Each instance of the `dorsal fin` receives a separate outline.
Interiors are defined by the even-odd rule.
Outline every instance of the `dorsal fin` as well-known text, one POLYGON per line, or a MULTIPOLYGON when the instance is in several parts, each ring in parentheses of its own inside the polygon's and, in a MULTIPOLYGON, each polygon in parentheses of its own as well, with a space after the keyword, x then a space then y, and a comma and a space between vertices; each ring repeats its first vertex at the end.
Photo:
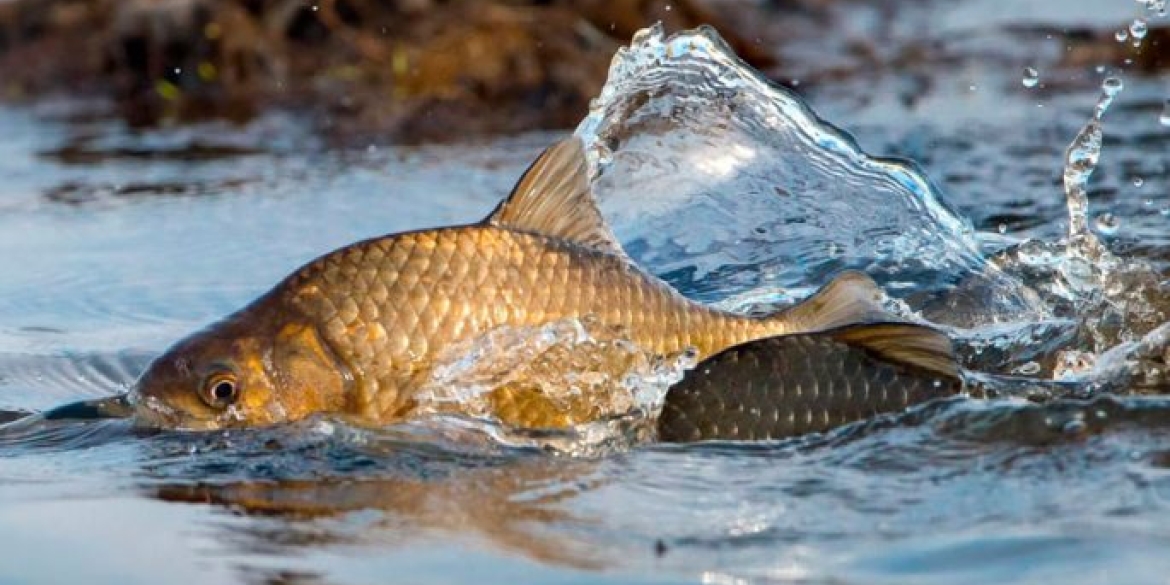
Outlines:
POLYGON ((846 327, 828 333, 836 340, 849 345, 869 350, 886 360, 911 366, 927 371, 933 374, 950 378, 960 378, 959 368, 951 339, 944 334, 931 328, 919 325, 900 323, 879 323, 846 327))
POLYGON ((771 318, 784 320, 790 332, 820 331, 869 322, 888 321, 895 319, 880 304, 884 293, 870 277, 860 271, 845 271, 814 294, 800 303, 779 313, 771 318))
POLYGON ((591 194, 583 148, 580 138, 571 136, 548 148, 529 168, 520 179, 509 196, 488 217, 484 222, 498 227, 537 234, 568 241, 600 251, 624 256, 620 245, 606 225, 591 194))

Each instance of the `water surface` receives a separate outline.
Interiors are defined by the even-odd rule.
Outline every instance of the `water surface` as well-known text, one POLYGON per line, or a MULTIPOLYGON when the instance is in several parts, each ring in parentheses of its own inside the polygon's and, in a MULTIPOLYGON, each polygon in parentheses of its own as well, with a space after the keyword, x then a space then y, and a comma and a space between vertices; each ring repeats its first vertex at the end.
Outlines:
MULTIPOLYGON (((8 423, 0 439, 0 582, 213 582, 318 583, 422 582, 987 583, 1157 583, 1167 574, 1170 408, 1164 387, 1142 388, 1089 367, 1069 373, 1074 395, 1040 404, 1026 400, 1030 381, 1003 385, 998 400, 950 399, 805 439, 755 444, 655 445, 617 423, 566 434, 517 436, 488 425, 453 420, 366 430, 323 418, 258 432, 151 433, 121 421, 8 423)), ((1069 291, 1071 263, 1052 269, 996 257, 1030 238, 1064 254, 1068 209, 1062 179, 1066 147, 1087 122, 1105 76, 1121 75, 1126 86, 1105 115, 1102 159, 1088 186, 1089 218, 1112 212, 1121 227, 1096 231, 1114 257, 1141 264, 1131 270, 1165 285, 1170 235, 1170 129, 1156 122, 1167 88, 1160 78, 1057 66, 1043 33, 1013 51, 1020 27, 1044 30, 1104 21, 1121 27, 1141 6, 1098 11, 1096 3, 1024 3, 1009 17, 980 1, 954 15, 941 4, 887 25, 864 9, 810 48, 834 47, 834 37, 877 28, 895 39, 942 39, 961 65, 927 57, 909 77, 905 68, 884 68, 808 84, 803 100, 854 138, 824 125, 793 95, 758 83, 707 37, 642 37, 578 132, 591 141, 602 207, 633 256, 694 298, 743 309, 792 303, 842 267, 864 268, 887 286, 903 314, 951 328, 971 369, 1051 381, 1069 350, 1097 359, 1140 339, 1162 321, 1134 316, 1139 302, 1157 316, 1164 289, 1124 304, 1098 280, 1069 291), (1031 91, 1019 79, 1030 64, 1062 80, 1062 88, 1031 91), (865 156, 867 152, 911 158, 916 165, 865 156)), ((242 128, 215 125, 134 134, 111 123, 67 116, 78 104, 50 104, 31 110, 0 109, 0 274, 0 421, 125 388, 165 345, 250 301, 299 264, 344 243, 388 232, 478 220, 504 195, 525 165, 557 135, 537 134, 453 146, 329 149, 276 115, 242 128)))

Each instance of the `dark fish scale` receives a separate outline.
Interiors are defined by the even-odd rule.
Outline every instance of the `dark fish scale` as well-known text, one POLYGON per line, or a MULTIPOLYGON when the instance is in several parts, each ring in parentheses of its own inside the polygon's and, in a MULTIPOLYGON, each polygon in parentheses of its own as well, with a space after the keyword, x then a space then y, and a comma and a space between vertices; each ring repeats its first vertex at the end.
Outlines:
POLYGON ((715 439, 738 440, 780 439, 828 429, 879 414, 900 411, 913 404, 961 391, 959 379, 946 379, 911 366, 885 360, 866 349, 843 343, 821 333, 764 339, 728 349, 703 362, 669 390, 657 425, 660 440, 680 442, 715 439))

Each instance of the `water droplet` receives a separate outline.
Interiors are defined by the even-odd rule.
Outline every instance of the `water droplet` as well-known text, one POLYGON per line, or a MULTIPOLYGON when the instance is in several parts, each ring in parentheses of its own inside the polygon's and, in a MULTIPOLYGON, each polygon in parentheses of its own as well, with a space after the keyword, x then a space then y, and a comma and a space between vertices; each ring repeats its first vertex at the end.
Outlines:
POLYGON ((1058 353, 1057 360, 1053 374, 1053 379, 1057 380, 1070 381, 1080 379, 1087 373, 1091 371, 1096 360, 1096 355, 1089 352, 1084 352, 1077 350, 1066 350, 1058 353))
POLYGON ((1015 368, 1012 373, 1025 376, 1033 376, 1041 372, 1042 368, 1038 362, 1033 361, 1029 361, 1015 368))
POLYGON ((1119 42, 1124 42, 1128 40, 1129 34, 1127 29, 1122 29, 1115 32, 1115 39, 1119 42))
POLYGON ((1102 141, 1102 132, 1099 120, 1102 111, 1108 105, 1099 103, 1097 107, 1098 111, 1096 118, 1084 127, 1066 151, 1065 176, 1066 189, 1071 186, 1083 188, 1089 177, 1095 169, 1099 158, 1102 141))
POLYGON ((1116 233, 1120 227, 1121 222, 1117 217, 1112 214, 1107 212, 1097 216, 1095 220, 1095 226, 1098 232, 1107 235, 1111 235, 1116 233))
POLYGON ((1022 81, 1023 86, 1027 88, 1034 88, 1038 83, 1039 72, 1034 68, 1028 67, 1024 69, 1024 75, 1022 81))
POLYGON ((1063 432, 1067 435, 1077 436, 1082 434, 1088 430, 1088 426, 1084 420, 1078 418, 1068 421, 1063 427, 1063 432))
POLYGON ((1020 261, 1026 265, 1035 266, 1047 266, 1058 262, 1060 258, 1055 255, 1050 247, 1045 243, 1039 240, 1029 239, 1023 243, 1017 248, 1020 261))
POLYGON ((1144 184, 1144 179, 1139 176, 1134 176, 1132 179, 1132 183, 1134 187, 1141 188, 1144 184))
POLYGON ((1110 97, 1116 96, 1124 87, 1124 83, 1120 78, 1111 76, 1103 80, 1101 87, 1110 97))
POLYGON ((613 163, 613 150, 605 144, 599 142, 593 149, 597 164, 600 169, 608 166, 613 163))
POLYGON ((1140 42, 1148 33, 1148 26, 1147 21, 1141 18, 1136 18, 1131 24, 1129 28, 1129 32, 1135 40, 1140 42))
POLYGON ((1095 68, 1096 73, 1101 74, 1102 74, 1106 71, 1106 67, 1103 65, 1097 65, 1095 68))
POLYGON ((1166 5, 1166 0, 1137 0, 1137 4, 1143 4, 1148 11, 1161 15, 1165 13, 1166 5))
POLYGON ((1159 122, 1164 126, 1170 126, 1170 99, 1166 99, 1163 109, 1159 117, 1159 122))

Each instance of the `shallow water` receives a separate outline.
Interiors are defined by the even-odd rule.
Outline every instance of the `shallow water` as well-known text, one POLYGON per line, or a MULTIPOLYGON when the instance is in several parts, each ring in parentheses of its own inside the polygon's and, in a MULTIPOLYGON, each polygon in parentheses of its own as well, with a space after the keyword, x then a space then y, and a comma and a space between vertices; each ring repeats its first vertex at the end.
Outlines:
MULTIPOLYGON (((183 582, 364 583, 378 581, 813 583, 1162 582, 1167 571, 1170 410, 1165 387, 1140 390, 1124 376, 1120 385, 1075 385, 1071 396, 1040 405, 1018 398, 945 400, 820 436, 763 444, 653 445, 620 420, 565 434, 518 435, 484 424, 449 419, 372 431, 321 419, 258 432, 148 433, 121 421, 9 423, 0 438, 0 582, 183 582)), ((962 67, 930 62, 817 82, 803 95, 820 116, 851 132, 867 152, 913 158, 931 181, 901 180, 874 194, 875 178, 858 172, 855 189, 846 189, 851 145, 830 133, 816 142, 824 174, 792 175, 790 147, 776 132, 803 110, 766 101, 748 80, 689 111, 661 92, 606 124, 587 122, 578 132, 608 134, 598 189, 603 208, 634 257, 696 298, 742 308, 791 303, 843 266, 866 268, 888 287, 906 315, 952 327, 970 368, 1006 374, 1035 361, 1032 376, 1051 381, 1059 350, 1092 350, 1103 314, 1092 288, 1057 297, 1061 275, 1006 261, 988 289, 966 284, 986 273, 996 252, 1030 236, 1054 245, 1067 233, 1067 208, 1061 182, 1065 148, 1089 118, 1105 73, 1045 67, 1059 50, 1042 33, 1031 46, 1008 26, 1120 25, 1138 13, 1137 3, 1099 11, 1094 3, 1023 3, 1011 19, 977 1, 964 18, 929 5, 891 27, 862 8, 837 32, 952 40, 947 50, 972 57, 962 67), (700 120, 722 98, 747 103, 724 128, 700 120), (1025 64, 1062 80, 1059 88, 1031 92, 1019 82, 1025 64), (840 199, 807 196, 800 184, 840 187, 840 199), (739 195, 711 199, 703 189, 739 195)), ((242 305, 301 263, 336 246, 380 233, 477 220, 485 214, 552 135, 543 133, 454 147, 325 149, 290 120, 273 116, 245 128, 211 126, 134 135, 110 123, 75 118, 77 104, 48 104, 33 110, 0 110, 0 274, 0 420, 127 388, 149 360, 173 340, 242 305)), ((1156 122, 1167 88, 1163 79, 1123 74, 1126 87, 1104 117, 1105 149, 1089 187, 1090 215, 1113 212, 1122 227, 1102 237, 1113 252, 1166 281, 1170 235, 1170 129, 1156 122)), ((1124 305, 1111 342, 1140 338, 1150 327, 1129 314, 1124 305)), ((1002 395, 1036 395, 1027 383, 993 383, 1002 395)))

